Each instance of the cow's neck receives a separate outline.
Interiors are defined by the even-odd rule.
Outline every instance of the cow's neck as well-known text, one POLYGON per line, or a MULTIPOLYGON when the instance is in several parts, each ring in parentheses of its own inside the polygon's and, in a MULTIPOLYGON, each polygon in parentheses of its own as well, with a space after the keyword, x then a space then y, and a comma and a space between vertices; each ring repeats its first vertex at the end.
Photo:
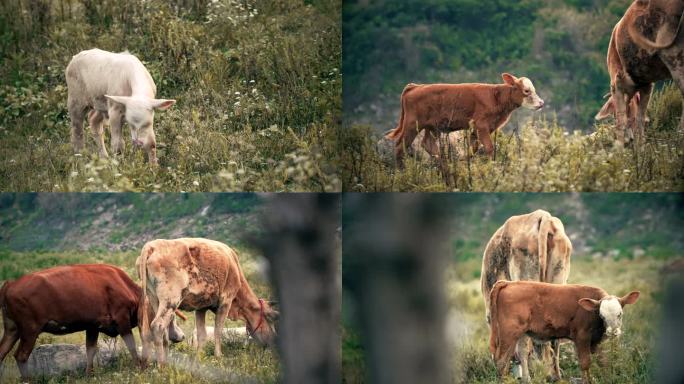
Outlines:
POLYGON ((140 74, 137 74, 130 80, 131 96, 136 97, 155 99, 155 89, 154 85, 150 83, 149 79, 147 77, 140 74))
POLYGON ((260 310, 259 298, 253 292, 245 279, 243 277, 241 287, 236 296, 236 303, 246 318, 247 316, 249 323, 253 326, 257 324, 258 320, 261 315, 260 310))
POLYGON ((495 93, 497 100, 497 105, 502 115, 508 116, 515 110, 521 106, 513 100, 513 95, 514 87, 504 84, 498 84, 496 85, 498 92, 495 93))

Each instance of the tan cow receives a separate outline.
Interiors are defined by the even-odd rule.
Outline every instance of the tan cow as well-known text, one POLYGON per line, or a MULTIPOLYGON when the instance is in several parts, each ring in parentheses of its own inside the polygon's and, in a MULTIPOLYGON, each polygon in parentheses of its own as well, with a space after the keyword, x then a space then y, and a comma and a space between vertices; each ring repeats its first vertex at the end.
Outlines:
MULTIPOLYGON (((621 147, 625 142, 625 134, 639 138, 644 137, 645 114, 651 94, 654 82, 672 78, 684 96, 684 35, 681 31, 681 26, 684 15, 684 1, 652 0, 639 0, 633 2, 613 29, 607 53, 607 65, 611 83, 611 96, 602 109, 609 108, 612 102, 615 111, 616 123, 616 144, 621 147), (635 121, 633 133, 628 120, 633 116, 635 121), (640 94, 635 103, 634 96, 640 94)), ((684 114, 680 121, 680 130, 684 130, 684 114)))
MULTIPOLYGON (((487 322, 490 323, 490 292, 495 283, 500 280, 516 281, 521 280, 538 281, 561 284, 566 284, 569 274, 572 245, 564 230, 564 226, 560 220, 544 210, 537 210, 531 213, 511 217, 495 232, 485 248, 481 272, 481 288, 485 304, 487 322)), ((529 381, 528 357, 530 353, 529 339, 522 337, 516 352, 521 364, 523 378, 529 381)), ((555 341, 552 345, 553 350, 552 369, 554 378, 560 378, 559 360, 559 343, 555 341)))
POLYGON ((600 342, 607 336, 617 336, 621 334, 623 306, 637 302, 640 292, 634 291, 622 297, 608 295, 603 289, 584 285, 564 285, 524 281, 513 282, 507 281, 498 281, 491 291, 491 317, 490 348, 500 377, 507 375, 511 358, 520 338, 527 334, 539 340, 550 340, 569 339, 574 342, 580 364, 584 384, 590 383, 589 368, 591 361, 591 353, 595 353, 600 342))
MULTIPOLYGON (((275 334, 273 324, 278 316, 278 312, 272 309, 269 304, 255 295, 249 285, 240 266, 237 253, 225 244, 211 240, 199 238, 181 238, 173 240, 154 240, 145 244, 136 262, 142 284, 143 295, 146 305, 151 305, 156 314, 149 327, 143 327, 143 331, 146 335, 150 333, 156 350, 157 360, 161 366, 165 363, 167 351, 165 347, 164 331, 173 317, 174 309, 196 311, 196 318, 198 347, 201 348, 206 339, 205 318, 206 311, 210 310, 215 313, 215 329, 222 329, 226 317, 245 321, 248 334, 263 344, 273 345, 275 334)), ((221 332, 215 333, 215 356, 221 356, 221 332)), ((149 356, 149 337, 145 336, 143 356, 149 356)), ((142 324, 150 324, 145 318, 142 324)))
POLYGON ((543 108, 544 102, 537 94, 532 82, 526 77, 519 78, 507 73, 502 74, 503 84, 476 84, 472 83, 458 84, 408 84, 404 89, 401 96, 401 113, 398 126, 385 136, 395 142, 395 156, 401 163, 405 148, 409 148, 421 130, 427 130, 423 140, 423 146, 428 153, 436 159, 439 155, 439 147, 437 143, 440 133, 469 129, 471 122, 475 129, 470 136, 470 148, 475 152, 481 143, 488 155, 492 156, 494 150, 490 135, 507 123, 513 111, 520 107, 536 110, 543 108))

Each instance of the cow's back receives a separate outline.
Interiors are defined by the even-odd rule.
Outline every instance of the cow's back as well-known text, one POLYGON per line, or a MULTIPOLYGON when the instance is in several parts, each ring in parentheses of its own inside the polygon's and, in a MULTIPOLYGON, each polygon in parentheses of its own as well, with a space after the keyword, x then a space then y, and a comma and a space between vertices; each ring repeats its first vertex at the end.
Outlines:
MULTIPOLYGON (((65 329, 44 329, 53 333, 68 333, 85 329, 86 324, 100 324, 104 326, 111 325, 111 312, 122 310, 134 315, 137 310, 141 289, 121 270, 112 266, 99 264, 56 267, 26 275, 11 283, 5 295, 5 303, 8 316, 18 322, 29 321, 42 328, 50 321, 58 324, 65 329)), ((133 316, 131 320, 134 324, 137 318, 133 316)))
POLYGON ((405 109, 404 124, 413 125, 417 122, 420 127, 433 128, 445 131, 467 129, 470 121, 474 117, 478 102, 489 96, 487 90, 490 86, 486 84, 425 84, 421 85, 415 85, 407 92, 402 95, 402 105, 405 109))
POLYGON ((149 96, 153 97, 156 93, 156 87, 150 74, 137 57, 126 52, 122 53, 109 52, 98 49, 83 51, 74 56, 67 67, 65 74, 69 92, 69 96, 98 109, 107 109, 102 104, 107 105, 103 95, 132 96, 133 88, 137 84, 151 90, 149 96))

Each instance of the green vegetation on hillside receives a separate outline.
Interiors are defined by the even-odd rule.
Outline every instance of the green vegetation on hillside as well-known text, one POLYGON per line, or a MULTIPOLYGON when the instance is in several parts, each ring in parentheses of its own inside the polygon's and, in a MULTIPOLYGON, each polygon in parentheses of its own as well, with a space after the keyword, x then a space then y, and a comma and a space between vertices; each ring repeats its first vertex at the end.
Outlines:
POLYGON ((2 3, 0 18, 0 191, 223 191, 246 190, 268 191, 339 190, 340 184, 330 160, 334 151, 331 128, 339 122, 341 105, 341 35, 339 19, 340 0, 308 2, 300 0, 144 1, 140 0, 70 1, 21 0, 2 3), (158 85, 158 97, 177 99, 177 104, 167 111, 156 113, 154 126, 158 144, 159 169, 150 169, 141 151, 132 151, 130 140, 122 157, 98 159, 93 140, 86 139, 87 148, 81 156, 74 156, 70 143, 69 119, 66 108, 67 90, 63 71, 74 54, 94 47, 117 52, 127 50, 141 59, 158 85))

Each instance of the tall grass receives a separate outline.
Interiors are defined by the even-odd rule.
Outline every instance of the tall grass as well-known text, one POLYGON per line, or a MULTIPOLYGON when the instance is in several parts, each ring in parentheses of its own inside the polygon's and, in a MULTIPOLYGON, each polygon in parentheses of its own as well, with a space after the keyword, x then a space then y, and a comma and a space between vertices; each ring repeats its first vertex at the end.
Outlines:
POLYGON ((494 160, 481 155, 470 157, 462 155, 467 152, 465 140, 459 140, 456 150, 442 151, 442 155, 449 168, 445 175, 434 161, 423 157, 407 158, 403 168, 397 167, 391 155, 370 126, 354 126, 340 129, 340 169, 345 190, 362 192, 375 191, 465 191, 510 192, 521 191, 540 192, 569 191, 681 191, 684 187, 684 134, 678 130, 682 99, 679 90, 670 84, 655 93, 649 106, 650 125, 646 129, 647 142, 641 146, 633 146, 622 149, 613 146, 613 123, 596 125, 594 135, 583 135, 580 130, 570 131, 556 122, 542 117, 516 129, 508 129, 497 133, 494 160))
POLYGON ((325 0, 311 4, 300 0, 140 1, 117 0, 93 1, 40 1, 14 0, 0 8, 0 148, 0 190, 25 191, 238 191, 339 191, 340 183, 330 159, 334 153, 332 127, 339 122, 341 101, 339 0, 325 0), (63 71, 73 54, 95 47, 115 52, 128 50, 143 61, 157 84, 158 96, 179 101, 168 111, 155 113, 155 126, 161 167, 151 170, 140 151, 132 151, 129 142, 122 157, 97 159, 94 141, 88 139, 85 153, 75 157, 69 143, 69 120, 66 109, 67 91, 63 71))

